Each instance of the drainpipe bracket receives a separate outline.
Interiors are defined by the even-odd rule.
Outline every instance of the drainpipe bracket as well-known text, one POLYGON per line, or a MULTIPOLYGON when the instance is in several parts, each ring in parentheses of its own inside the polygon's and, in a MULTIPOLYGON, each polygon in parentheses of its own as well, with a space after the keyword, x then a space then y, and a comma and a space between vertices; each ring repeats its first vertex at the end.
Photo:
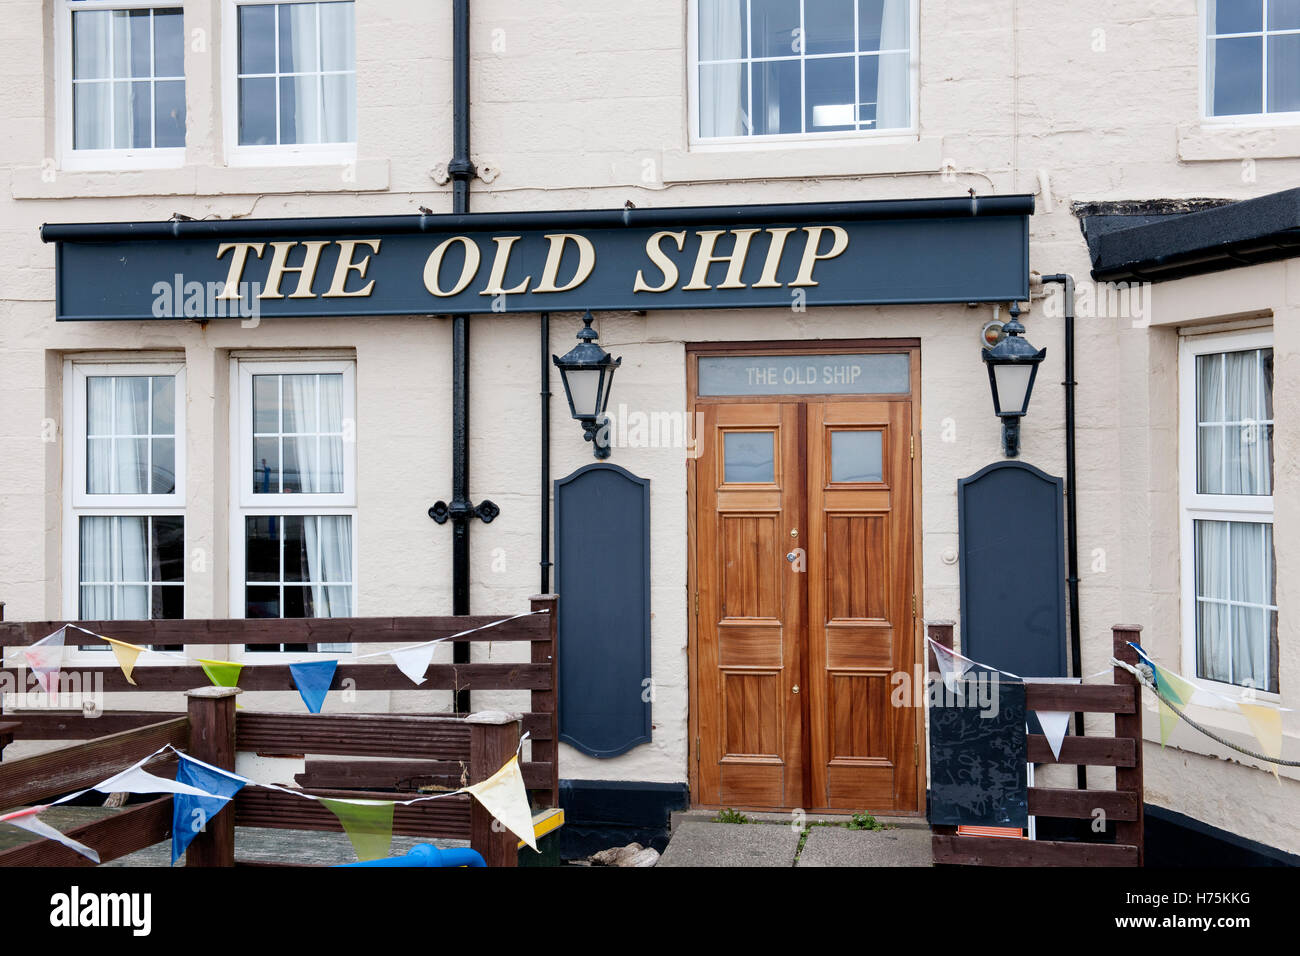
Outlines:
POLYGON ((486 524, 491 523, 500 513, 499 506, 487 499, 476 506, 467 501, 454 501, 450 504, 440 500, 428 509, 428 515, 438 524, 444 524, 450 519, 457 523, 464 522, 476 517, 486 524))

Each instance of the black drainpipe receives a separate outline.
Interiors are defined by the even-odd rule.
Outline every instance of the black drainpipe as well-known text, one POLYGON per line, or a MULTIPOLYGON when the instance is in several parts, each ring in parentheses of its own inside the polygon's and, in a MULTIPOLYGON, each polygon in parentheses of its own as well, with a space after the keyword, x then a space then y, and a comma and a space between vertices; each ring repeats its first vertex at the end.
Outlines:
POLYGON ((549 415, 551 393, 549 387, 551 364, 549 360, 549 313, 543 312, 540 316, 540 376, 541 455, 540 476, 541 506, 540 529, 541 544, 540 549, 540 594, 551 594, 550 526, 550 460, 549 415))
MULTIPOLYGON (((1042 283, 1055 283, 1063 285, 1064 303, 1065 379, 1062 383, 1065 389, 1066 479, 1068 588, 1072 675, 1080 678, 1082 674, 1081 631, 1079 612, 1079 580, 1076 490, 1075 405, 1074 339, 1075 323, 1075 281, 1069 273, 1042 276, 1042 283)), ((1075 735, 1084 736, 1083 715, 1076 712, 1074 716, 1075 735)), ((1081 764, 1077 767, 1079 789, 1086 789, 1086 767, 1081 764)))
MULTIPOLYGON (((470 611, 470 522, 475 516, 488 523, 499 514, 499 508, 487 499, 474 507, 469 496, 470 465, 469 460, 469 315, 457 314, 452 317, 452 405, 452 500, 450 505, 443 501, 436 502, 428 514, 439 524, 452 520, 453 537, 452 578, 454 615, 468 615, 470 611)), ((447 167, 452 184, 453 214, 461 215, 469 213, 469 184, 476 174, 476 168, 470 159, 469 36, 469 0, 453 0, 453 156, 447 167)), ((457 689, 455 693, 455 711, 462 714, 471 712, 469 689, 457 689)), ((453 646, 453 662, 466 664, 470 658, 469 642, 456 642, 453 646)))

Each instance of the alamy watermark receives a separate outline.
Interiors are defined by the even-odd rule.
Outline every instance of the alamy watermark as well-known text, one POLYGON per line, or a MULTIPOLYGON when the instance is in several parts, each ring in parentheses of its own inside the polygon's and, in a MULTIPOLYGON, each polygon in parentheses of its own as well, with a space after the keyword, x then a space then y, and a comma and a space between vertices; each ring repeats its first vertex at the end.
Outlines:
POLYGON ((170 282, 162 280, 154 283, 151 290, 154 296, 151 311, 154 318, 187 318, 191 319, 236 318, 243 320, 246 327, 255 327, 260 320, 260 306, 261 284, 257 282, 240 282, 231 295, 227 294, 225 282, 212 281, 202 282, 195 280, 185 281, 183 274, 177 272, 170 282))

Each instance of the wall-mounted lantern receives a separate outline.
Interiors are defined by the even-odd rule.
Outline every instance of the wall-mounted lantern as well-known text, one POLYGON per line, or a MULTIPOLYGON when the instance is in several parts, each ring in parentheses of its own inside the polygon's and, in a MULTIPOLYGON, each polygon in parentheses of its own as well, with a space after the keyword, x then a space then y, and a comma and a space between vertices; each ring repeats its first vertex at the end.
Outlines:
POLYGON ((1004 338, 991 348, 984 348, 981 353, 988 370, 995 412, 1002 421, 1002 438, 1005 457, 1017 457, 1019 452, 1019 432, 1020 420, 1027 412, 1038 366, 1046 357, 1046 349, 1037 350, 1022 337, 1025 328, 1019 321, 1020 310, 1018 304, 1013 303, 1010 310, 1010 319, 1003 328, 1004 338))
POLYGON ((553 362, 560 371, 572 417, 583 424, 584 439, 593 443, 595 458, 600 459, 609 458, 611 451, 607 432, 602 435, 614 372, 621 363, 621 358, 613 359, 596 341, 598 334, 592 327, 593 316, 589 310, 583 317, 584 327, 577 334, 578 344, 562 357, 552 356, 553 362))

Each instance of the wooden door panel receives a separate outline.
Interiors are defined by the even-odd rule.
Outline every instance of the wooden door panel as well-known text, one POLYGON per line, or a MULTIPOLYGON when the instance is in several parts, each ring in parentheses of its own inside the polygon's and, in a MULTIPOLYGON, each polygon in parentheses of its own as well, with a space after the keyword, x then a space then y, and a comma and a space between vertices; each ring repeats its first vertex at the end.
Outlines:
POLYGON ((790 529, 801 526, 803 499, 802 457, 799 444, 799 406, 791 404, 705 405, 702 424, 706 445, 696 465, 696 559, 698 596, 697 637, 698 738, 700 797, 707 804, 758 807, 795 807, 803 803, 802 722, 798 697, 792 690, 799 681, 804 606, 802 575, 795 575, 786 559, 790 529), (731 461, 736 473, 728 474, 727 440, 729 434, 740 434, 744 452, 731 461), (770 446, 760 439, 771 434, 770 446))

